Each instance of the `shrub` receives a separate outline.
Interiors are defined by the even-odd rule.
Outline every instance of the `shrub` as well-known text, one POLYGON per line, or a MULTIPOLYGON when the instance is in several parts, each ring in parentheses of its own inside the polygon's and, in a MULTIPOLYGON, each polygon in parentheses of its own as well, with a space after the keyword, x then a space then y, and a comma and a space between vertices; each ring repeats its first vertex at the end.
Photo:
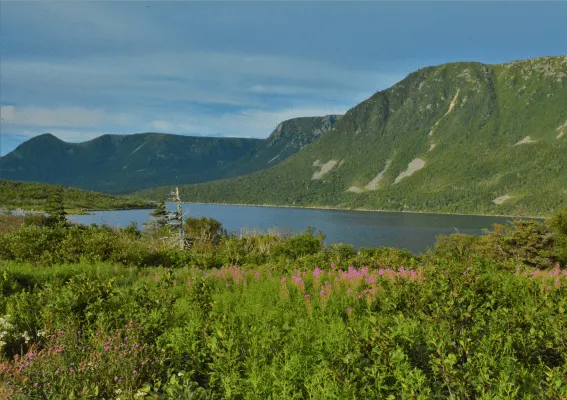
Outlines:
POLYGON ((205 244, 211 244, 215 245, 219 243, 222 238, 227 236, 227 233, 220 222, 212 218, 203 217, 199 218, 193 217, 188 217, 184 223, 185 235, 190 243, 205 244))
POLYGON ((282 258, 288 261, 293 261, 303 256, 315 254, 323 249, 323 242, 325 238, 320 230, 315 236, 314 228, 309 227, 303 234, 291 237, 273 247, 272 254, 275 258, 282 258))

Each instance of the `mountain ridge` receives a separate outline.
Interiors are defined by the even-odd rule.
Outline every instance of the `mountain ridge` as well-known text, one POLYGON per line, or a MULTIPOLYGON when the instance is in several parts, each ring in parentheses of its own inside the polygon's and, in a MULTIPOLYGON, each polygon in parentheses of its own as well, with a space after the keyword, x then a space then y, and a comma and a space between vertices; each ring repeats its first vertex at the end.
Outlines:
MULTIPOLYGON (((543 215, 567 204, 567 141, 564 136, 567 114, 567 55, 518 61, 502 64, 485 64, 474 62, 461 62, 423 68, 410 74, 392 87, 376 93, 348 111, 335 126, 317 141, 273 168, 231 179, 181 187, 185 201, 359 208, 405 211, 495 214, 510 214, 523 207, 532 215, 543 215)), ((157 188, 139 194, 149 198, 164 190, 157 188)))
POLYGON ((19 181, 30 181, 65 185, 111 193, 126 193, 148 187, 169 184, 200 182, 235 176, 275 165, 319 138, 322 133, 331 128, 340 116, 331 115, 322 117, 304 117, 283 121, 267 139, 190 136, 150 132, 125 135, 104 135, 79 143, 68 143, 49 133, 33 137, 5 156, 0 157, 1 178, 19 181), (282 137, 281 132, 287 133, 282 137))

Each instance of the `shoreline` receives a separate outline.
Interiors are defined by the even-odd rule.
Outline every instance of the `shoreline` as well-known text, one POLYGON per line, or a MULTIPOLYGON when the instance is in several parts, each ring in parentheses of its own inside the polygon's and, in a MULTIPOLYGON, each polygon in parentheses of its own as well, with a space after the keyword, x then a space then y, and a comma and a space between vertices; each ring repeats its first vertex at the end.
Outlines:
POLYGON ((472 213, 466 214, 462 213, 440 212, 418 211, 401 211, 360 208, 345 208, 329 206, 297 206, 283 205, 261 204, 228 203, 204 202, 182 202, 182 204, 216 205, 233 206, 261 207, 282 208, 304 209, 315 210, 347 211, 371 212, 394 213, 418 214, 433 215, 447 215, 464 216, 487 217, 516 218, 543 219, 541 220, 547 219, 547 217, 527 215, 520 217, 516 215, 500 214, 478 214, 472 213))
MULTIPOLYGON (((231 203, 209 202, 188 202, 184 201, 182 204, 214 205, 231 206, 259 207, 272 208, 287 208, 296 209, 319 210, 342 211, 372 212, 389 213, 419 214, 424 215, 444 215, 461 216, 484 217, 513 218, 524 218, 545 220, 549 217, 526 215, 521 217, 516 215, 502 214, 455 213, 449 212, 416 211, 412 210, 406 211, 401 211, 381 209, 355 208, 345 208, 333 206, 300 206, 286 205, 264 204, 231 203)), ((78 210, 77 209, 65 210, 70 215, 88 215, 94 212, 140 210, 151 210, 155 209, 142 207, 140 208, 124 208, 102 209, 78 210)), ((6 212, 10 211, 18 213, 42 213, 45 211, 32 209, 23 209, 19 208, 10 210, 0 208, 0 212, 6 212)))
MULTIPOLYGON (((109 211, 117 211, 140 210, 154 210, 154 208, 139 207, 141 208, 123 208, 101 209, 91 209, 87 210, 77 209, 69 209, 64 211, 69 215, 89 215, 94 212, 98 212, 100 211, 104 212, 109 211)), ((27 213, 34 214, 46 214, 44 210, 37 209, 7 208, 0 208, 0 213, 6 213, 11 212, 17 214, 23 214, 27 213)))

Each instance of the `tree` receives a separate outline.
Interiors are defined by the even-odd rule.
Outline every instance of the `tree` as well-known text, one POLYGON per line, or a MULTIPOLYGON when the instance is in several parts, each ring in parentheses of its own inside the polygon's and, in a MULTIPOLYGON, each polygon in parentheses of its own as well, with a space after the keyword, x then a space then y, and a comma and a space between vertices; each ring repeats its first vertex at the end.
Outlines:
POLYGON ((226 236, 226 231, 223 227, 222 223, 212 218, 203 217, 199 218, 193 217, 188 217, 184 223, 185 233, 189 242, 203 244, 218 244, 222 237, 226 236))
POLYGON ((150 215, 153 219, 156 229, 160 229, 168 225, 169 219, 169 214, 166 207, 165 200, 160 200, 156 208, 150 215))
POLYGON ((59 188, 50 195, 47 200, 45 211, 48 215, 47 221, 46 221, 48 225, 54 225, 67 223, 66 215, 68 214, 64 211, 63 194, 63 189, 59 188))
POLYGON ((169 220, 169 226, 173 227, 173 228, 178 230, 178 236, 176 239, 177 244, 180 249, 185 249, 187 246, 184 229, 183 219, 183 215, 182 202, 180 198, 179 192, 179 188, 177 186, 174 191, 171 193, 172 199, 177 204, 177 208, 175 212, 173 212, 171 217, 169 220))

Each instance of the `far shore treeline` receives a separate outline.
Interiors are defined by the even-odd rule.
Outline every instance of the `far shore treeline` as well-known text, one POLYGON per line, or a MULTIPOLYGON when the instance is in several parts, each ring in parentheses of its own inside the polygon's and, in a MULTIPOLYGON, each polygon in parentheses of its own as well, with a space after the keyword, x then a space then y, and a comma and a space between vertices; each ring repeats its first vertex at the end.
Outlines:
POLYGON ((20 182, 0 180, 0 210, 12 210, 45 211, 48 205, 49 199, 55 196, 60 196, 62 200, 64 209, 69 212, 78 213, 96 210, 148 209, 155 207, 155 202, 124 196, 116 196, 73 188, 60 185, 26 182, 20 182))

